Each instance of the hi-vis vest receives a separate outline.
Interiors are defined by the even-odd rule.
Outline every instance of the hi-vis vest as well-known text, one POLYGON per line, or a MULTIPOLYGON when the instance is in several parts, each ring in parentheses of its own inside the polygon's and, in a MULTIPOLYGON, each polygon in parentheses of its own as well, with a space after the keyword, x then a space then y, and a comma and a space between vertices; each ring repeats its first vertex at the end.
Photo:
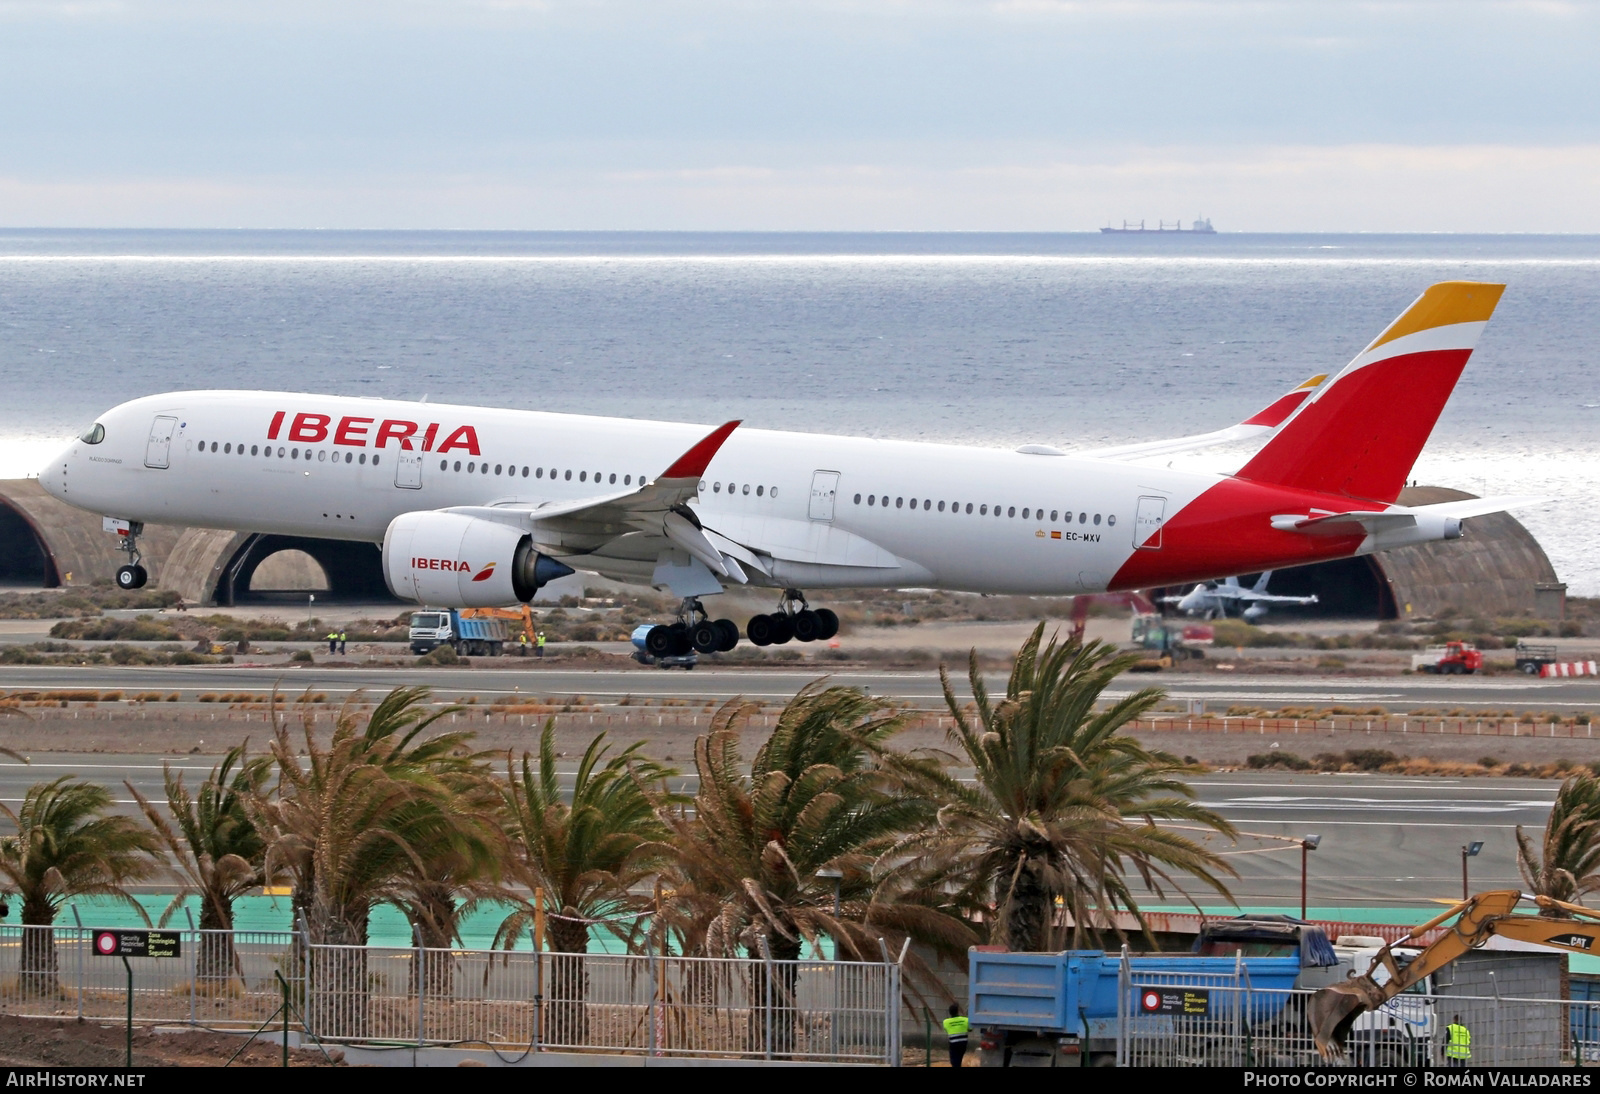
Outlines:
POLYGON ((964 1016, 957 1016, 943 1019, 943 1027, 952 1042, 966 1042, 970 1027, 969 1019, 964 1016))
POLYGON ((1469 1029, 1463 1025, 1452 1023, 1446 1027, 1448 1042, 1445 1052, 1448 1059, 1471 1059, 1471 1034, 1469 1029))

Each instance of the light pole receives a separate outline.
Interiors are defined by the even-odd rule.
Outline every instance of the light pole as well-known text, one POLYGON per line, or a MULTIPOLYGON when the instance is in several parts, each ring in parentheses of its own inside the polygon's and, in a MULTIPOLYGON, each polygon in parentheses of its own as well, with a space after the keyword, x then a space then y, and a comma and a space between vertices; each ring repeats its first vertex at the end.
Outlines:
POLYGON ((841 885, 843 874, 840 869, 831 867, 817 870, 815 877, 832 881, 833 895, 833 916, 838 919, 841 909, 841 885))
POLYGON ((1468 861, 1470 857, 1476 857, 1484 845, 1482 841, 1475 841, 1461 847, 1462 865, 1462 897, 1463 901, 1470 899, 1468 869, 1468 861))
POLYGON ((1321 835, 1313 834, 1304 837, 1300 842, 1302 854, 1301 871, 1301 920, 1307 919, 1308 860, 1309 853, 1317 849, 1321 839, 1321 835))

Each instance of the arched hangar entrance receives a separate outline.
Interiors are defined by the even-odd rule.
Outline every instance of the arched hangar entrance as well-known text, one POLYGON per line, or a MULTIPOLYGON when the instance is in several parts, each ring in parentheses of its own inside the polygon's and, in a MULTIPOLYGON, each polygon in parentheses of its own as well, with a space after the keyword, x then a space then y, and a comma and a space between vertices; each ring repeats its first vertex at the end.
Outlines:
POLYGON ((220 573, 209 599, 222 606, 251 601, 302 600, 311 592, 326 600, 388 601, 394 599, 383 579, 381 551, 376 545, 369 543, 264 534, 242 535, 220 573))

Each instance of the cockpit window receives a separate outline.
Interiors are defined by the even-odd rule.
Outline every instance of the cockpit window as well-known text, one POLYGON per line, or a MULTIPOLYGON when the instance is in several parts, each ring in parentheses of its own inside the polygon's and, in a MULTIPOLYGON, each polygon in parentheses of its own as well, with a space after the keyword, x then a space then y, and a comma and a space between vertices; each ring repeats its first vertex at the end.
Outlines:
POLYGON ((103 424, 97 422, 82 434, 80 438, 85 444, 94 445, 101 443, 104 439, 105 435, 105 430, 103 424))

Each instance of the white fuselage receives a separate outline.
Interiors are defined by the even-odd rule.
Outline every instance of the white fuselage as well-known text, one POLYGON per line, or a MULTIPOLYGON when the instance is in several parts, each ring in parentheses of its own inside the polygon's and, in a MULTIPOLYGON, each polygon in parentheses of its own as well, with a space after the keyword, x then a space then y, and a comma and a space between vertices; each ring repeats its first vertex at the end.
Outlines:
MULTIPOLYGON (((128 520, 380 543, 390 522, 403 513, 460 506, 537 505, 612 494, 653 478, 708 431, 700 425, 314 395, 240 391, 192 391, 144 398, 120 405, 99 418, 105 437, 96 445, 77 440, 40 474, 43 487, 74 506, 128 520), (160 421, 169 418, 170 440, 162 441, 160 421)), ((776 543, 781 568, 771 583, 825 586, 912 585, 985 592, 1057 594, 1104 590, 1133 552, 1140 498, 1170 517, 1220 479, 1108 461, 938 444, 863 439, 740 428, 707 467, 694 510, 705 527, 758 550, 776 543), (828 471, 838 475, 834 496, 813 497, 813 486, 832 486, 828 471)))

